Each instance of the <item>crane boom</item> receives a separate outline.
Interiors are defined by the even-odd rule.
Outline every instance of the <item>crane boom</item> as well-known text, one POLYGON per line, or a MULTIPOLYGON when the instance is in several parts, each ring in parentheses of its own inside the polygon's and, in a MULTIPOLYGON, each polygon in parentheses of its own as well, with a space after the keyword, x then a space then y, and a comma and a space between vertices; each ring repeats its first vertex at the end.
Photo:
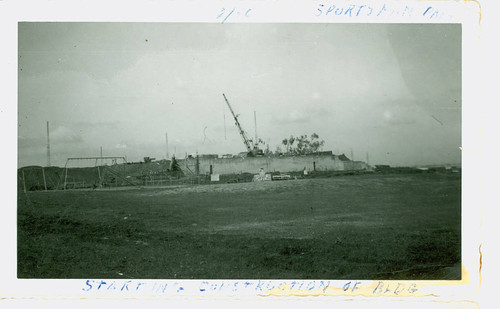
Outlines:
POLYGON ((242 128, 237 118, 237 116, 234 112, 230 104, 225 95, 224 93, 223 96, 232 114, 234 119, 235 119, 235 123, 238 129, 241 136, 246 147, 248 152, 250 153, 252 152, 252 148, 249 140, 246 135, 245 131, 242 128))

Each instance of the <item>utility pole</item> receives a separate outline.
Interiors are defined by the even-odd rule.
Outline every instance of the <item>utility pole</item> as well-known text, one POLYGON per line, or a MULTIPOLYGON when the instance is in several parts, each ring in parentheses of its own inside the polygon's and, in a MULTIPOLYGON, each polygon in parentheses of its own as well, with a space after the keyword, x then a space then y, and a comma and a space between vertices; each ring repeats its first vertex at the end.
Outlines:
POLYGON ((223 113, 224 121, 224 134, 225 140, 227 140, 226 129, 226 128, 225 113, 224 115, 223 113))
POLYGON ((23 190, 25 194, 26 192, 26 183, 24 169, 20 170, 22 171, 23 185, 23 190))
POLYGON ((49 127, 49 121, 47 121, 47 166, 49 167, 51 166, 50 155, 50 144, 49 127))
MULTIPOLYGON (((65 174, 64 181, 64 185, 63 189, 66 190, 67 180, 67 176, 68 170, 67 165, 68 161, 67 159, 65 166, 65 174)), ((98 170, 99 172, 99 167, 98 170)), ((100 174, 99 177, 100 179, 100 174)))
POLYGON ((254 146, 255 148, 258 144, 257 129, 256 113, 256 111, 254 111, 254 119, 255 135, 255 139, 254 146))
POLYGON ((42 169, 42 173, 44 184, 45 191, 47 191, 47 187, 45 175, 43 166, 42 169))
POLYGON ((168 161, 169 155, 168 140, 168 134, 166 131, 166 158, 168 161))

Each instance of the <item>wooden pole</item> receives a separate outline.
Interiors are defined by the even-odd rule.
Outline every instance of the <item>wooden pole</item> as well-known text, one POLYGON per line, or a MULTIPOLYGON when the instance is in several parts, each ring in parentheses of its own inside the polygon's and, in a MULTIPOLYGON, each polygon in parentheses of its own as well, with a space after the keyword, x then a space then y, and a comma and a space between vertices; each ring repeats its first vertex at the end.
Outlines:
POLYGON ((166 160, 170 159, 169 158, 169 154, 168 139, 168 132, 165 133, 166 139, 166 160))
POLYGON ((63 189, 66 190, 67 179, 67 175, 68 169, 66 166, 65 170, 65 174, 64 187, 63 189))
POLYGON ((226 125, 225 114, 223 115, 224 117, 224 134, 225 140, 227 140, 226 129, 226 125))
POLYGON ((254 111, 254 122, 255 132, 255 136, 254 149, 258 144, 257 129, 256 111, 254 111))
POLYGON ((47 166, 49 167, 51 166, 50 155, 50 143, 49 126, 49 121, 47 121, 47 166))
POLYGON ((99 182, 99 187, 103 186, 102 185, 102 181, 99 167, 98 165, 97 167, 99 182))
POLYGON ((24 193, 26 193, 26 189, 25 178, 24 170, 22 170, 23 179, 23 183, 24 193))
POLYGON ((45 191, 47 191, 46 179, 45 176, 44 169, 42 166, 42 173, 44 184, 45 191))

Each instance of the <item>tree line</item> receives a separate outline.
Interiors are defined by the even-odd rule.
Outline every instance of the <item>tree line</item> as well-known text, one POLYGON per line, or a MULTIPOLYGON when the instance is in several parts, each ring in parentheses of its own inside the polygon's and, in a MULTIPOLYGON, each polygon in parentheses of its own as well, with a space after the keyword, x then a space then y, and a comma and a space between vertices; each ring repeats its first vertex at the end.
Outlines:
POLYGON ((307 134, 298 136, 294 136, 292 135, 288 138, 283 139, 280 146, 278 146, 274 152, 270 151, 268 144, 267 148, 264 152, 266 156, 288 155, 305 155, 314 153, 318 152, 322 148, 324 144, 324 140, 320 139, 318 134, 314 133, 309 136, 307 134), (281 144, 283 147, 282 149, 281 144))

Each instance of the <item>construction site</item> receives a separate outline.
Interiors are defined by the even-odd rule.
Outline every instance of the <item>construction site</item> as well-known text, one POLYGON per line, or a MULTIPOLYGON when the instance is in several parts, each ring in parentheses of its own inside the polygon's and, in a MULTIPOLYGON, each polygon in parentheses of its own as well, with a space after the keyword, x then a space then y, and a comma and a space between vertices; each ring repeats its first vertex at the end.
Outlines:
MULTIPOLYGON (((47 166, 29 166, 18 169, 18 188, 23 191, 48 190, 93 189, 133 186, 163 186, 185 184, 197 184, 225 182, 240 182, 293 179, 301 178, 315 172, 335 172, 342 173, 354 171, 361 172, 368 172, 374 170, 364 161, 353 161, 344 154, 337 155, 330 151, 319 151, 318 147, 311 150, 302 149, 296 153, 266 153, 259 147, 262 142, 255 133, 255 138, 250 138, 247 132, 243 128, 225 94, 222 95, 234 120, 235 125, 241 137, 245 151, 235 154, 187 154, 182 158, 169 157, 167 152, 167 159, 158 160, 146 156, 142 162, 128 162, 124 156, 103 156, 101 147, 101 155, 93 157, 72 157, 67 159, 64 167, 56 167, 50 166, 50 140, 49 125, 47 121, 47 166), (75 167, 75 162, 85 162, 87 167, 75 167)), ((254 112, 255 130, 257 125, 256 115, 254 112)), ((166 140, 168 150, 168 134, 166 140)))
POLYGON ((128 162, 124 156, 102 156, 88 157, 68 157, 64 167, 50 166, 50 135, 47 121, 47 166, 29 166, 18 169, 18 278, 133 278, 156 279, 380 279, 416 280, 437 279, 461 280, 461 248, 460 211, 461 177, 459 168, 392 168, 386 165, 371 166, 366 162, 352 160, 345 155, 318 149, 322 144, 315 133, 310 140, 301 137, 295 149, 294 141, 287 140, 285 153, 268 153, 260 149, 257 136, 252 141, 242 127, 228 100, 224 97, 246 150, 237 154, 188 154, 183 158, 156 159, 148 156, 139 162, 128 162), (74 167, 83 161, 87 166, 74 167))
POLYGON ((462 155, 472 151, 462 149, 462 39, 466 34, 459 23, 407 24, 314 22, 240 23, 180 22, 18 22, 17 27, 17 89, 12 89, 13 99, 17 99, 17 132, 16 209, 17 279, 115 279, 222 280, 241 279, 334 280, 469 280, 463 268, 462 248, 462 155))

